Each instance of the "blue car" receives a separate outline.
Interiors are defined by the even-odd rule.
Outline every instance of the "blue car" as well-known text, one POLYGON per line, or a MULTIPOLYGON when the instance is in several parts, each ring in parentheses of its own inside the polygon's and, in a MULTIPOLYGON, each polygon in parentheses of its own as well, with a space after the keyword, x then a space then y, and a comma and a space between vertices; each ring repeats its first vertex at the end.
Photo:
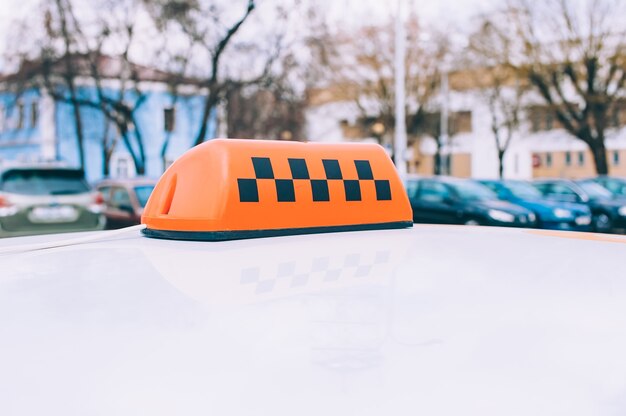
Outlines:
POLYGON ((590 209, 587 206, 579 204, 546 200, 542 193, 529 183, 523 181, 509 180, 497 181, 499 180, 481 180, 480 182, 491 189, 497 194, 498 198, 524 207, 534 212, 537 217, 537 226, 544 229, 582 231, 592 231, 592 217, 590 209))

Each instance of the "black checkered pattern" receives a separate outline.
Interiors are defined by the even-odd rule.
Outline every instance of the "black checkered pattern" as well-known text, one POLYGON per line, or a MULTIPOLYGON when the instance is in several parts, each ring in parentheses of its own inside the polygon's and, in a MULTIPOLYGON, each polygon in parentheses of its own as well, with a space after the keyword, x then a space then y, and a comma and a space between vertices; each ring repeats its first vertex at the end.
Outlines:
POLYGON ((347 255, 342 258, 319 257, 306 264, 297 265, 295 261, 283 262, 266 270, 256 267, 241 269, 240 284, 254 287, 254 293, 260 295, 271 293, 277 286, 294 289, 303 288, 314 281, 328 283, 335 282, 341 279, 364 278, 381 271, 377 267, 389 262, 391 254, 389 251, 381 251, 367 255, 356 253, 347 255))
POLYGON ((312 179, 305 159, 292 158, 288 159, 292 177, 276 179, 274 174, 271 159, 266 157, 252 157, 251 159, 255 174, 255 178, 244 178, 238 179, 240 202, 259 202, 258 180, 272 180, 275 184, 278 202, 296 202, 294 181, 304 180, 310 183, 313 202, 327 202, 331 200, 328 181, 342 181, 344 190, 345 201, 362 201, 361 181, 373 181, 376 189, 376 200, 381 201, 388 201, 392 199, 390 181, 385 179, 375 179, 370 162, 366 160, 355 160, 354 163, 356 168, 358 179, 345 179, 338 160, 334 159, 326 159, 322 160, 325 173, 325 179, 312 179))

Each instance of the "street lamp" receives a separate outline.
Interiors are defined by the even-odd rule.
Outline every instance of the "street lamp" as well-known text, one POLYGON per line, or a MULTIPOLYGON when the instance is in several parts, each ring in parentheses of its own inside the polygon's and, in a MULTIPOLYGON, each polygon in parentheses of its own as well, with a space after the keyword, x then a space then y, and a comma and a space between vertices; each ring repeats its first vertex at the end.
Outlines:
POLYGON ((449 54, 444 59, 441 68, 441 80, 440 99, 441 103, 440 134, 439 140, 442 148, 441 163, 442 161, 442 173, 446 175, 451 175, 451 145, 449 133, 449 74, 451 66, 449 54))
POLYGON ((406 102, 405 79, 406 39, 404 21, 404 7, 407 0, 397 0, 397 5, 395 27, 395 120, 394 161, 400 177, 405 177, 407 173, 406 158, 407 139, 405 106, 406 102))

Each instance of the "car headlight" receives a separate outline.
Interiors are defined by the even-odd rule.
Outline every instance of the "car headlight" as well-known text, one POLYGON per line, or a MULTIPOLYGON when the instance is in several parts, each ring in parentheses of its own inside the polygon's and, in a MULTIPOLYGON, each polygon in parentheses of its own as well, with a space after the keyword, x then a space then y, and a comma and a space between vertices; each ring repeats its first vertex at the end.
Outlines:
POLYGON ((618 209, 618 214, 621 216, 626 216, 626 206, 623 206, 618 209))
POLYGON ((488 210, 488 215, 493 219, 497 221, 504 222, 514 222, 515 218, 515 216, 514 215, 504 211, 498 210, 488 210))
POLYGON ((580 216, 575 219, 576 224, 579 225, 587 225, 591 224, 592 219, 591 216, 580 216))
POLYGON ((568 218, 572 217, 572 212, 566 209, 559 208, 555 208, 553 212, 554 217, 561 219, 568 218))

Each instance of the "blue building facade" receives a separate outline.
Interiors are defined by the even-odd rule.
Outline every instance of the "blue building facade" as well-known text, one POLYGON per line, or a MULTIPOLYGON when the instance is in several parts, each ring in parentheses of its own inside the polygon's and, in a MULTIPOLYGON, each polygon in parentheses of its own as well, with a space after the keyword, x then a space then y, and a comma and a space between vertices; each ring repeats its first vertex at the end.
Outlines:
MULTIPOLYGON (((74 119, 74 110, 71 104, 54 100, 43 91, 33 88, 22 92, 18 95, 7 90, 0 92, 0 162, 30 163, 40 160, 55 160, 74 167, 80 167, 79 149, 74 119)), ((151 88, 141 92, 145 97, 134 113, 136 124, 128 133, 133 136, 139 131, 145 152, 145 176, 159 177, 166 166, 191 147, 199 129, 203 108, 203 95, 193 94, 173 96, 163 84, 151 83, 151 88), (164 158, 160 155, 165 140, 169 143, 164 158)), ((105 177, 104 160, 104 140, 116 143, 110 159, 109 177, 126 177, 135 176, 137 172, 130 153, 117 128, 98 108, 83 106, 81 109, 86 178, 93 183, 105 177)), ((208 121, 207 140, 215 137, 217 132, 217 119, 215 111, 208 121)), ((94 87, 82 86, 77 93, 93 102, 97 95, 94 87)), ((133 92, 127 92, 124 97, 125 102, 133 103, 136 99, 133 92)), ((118 96, 120 92, 110 87, 105 93, 111 96, 118 96)))

